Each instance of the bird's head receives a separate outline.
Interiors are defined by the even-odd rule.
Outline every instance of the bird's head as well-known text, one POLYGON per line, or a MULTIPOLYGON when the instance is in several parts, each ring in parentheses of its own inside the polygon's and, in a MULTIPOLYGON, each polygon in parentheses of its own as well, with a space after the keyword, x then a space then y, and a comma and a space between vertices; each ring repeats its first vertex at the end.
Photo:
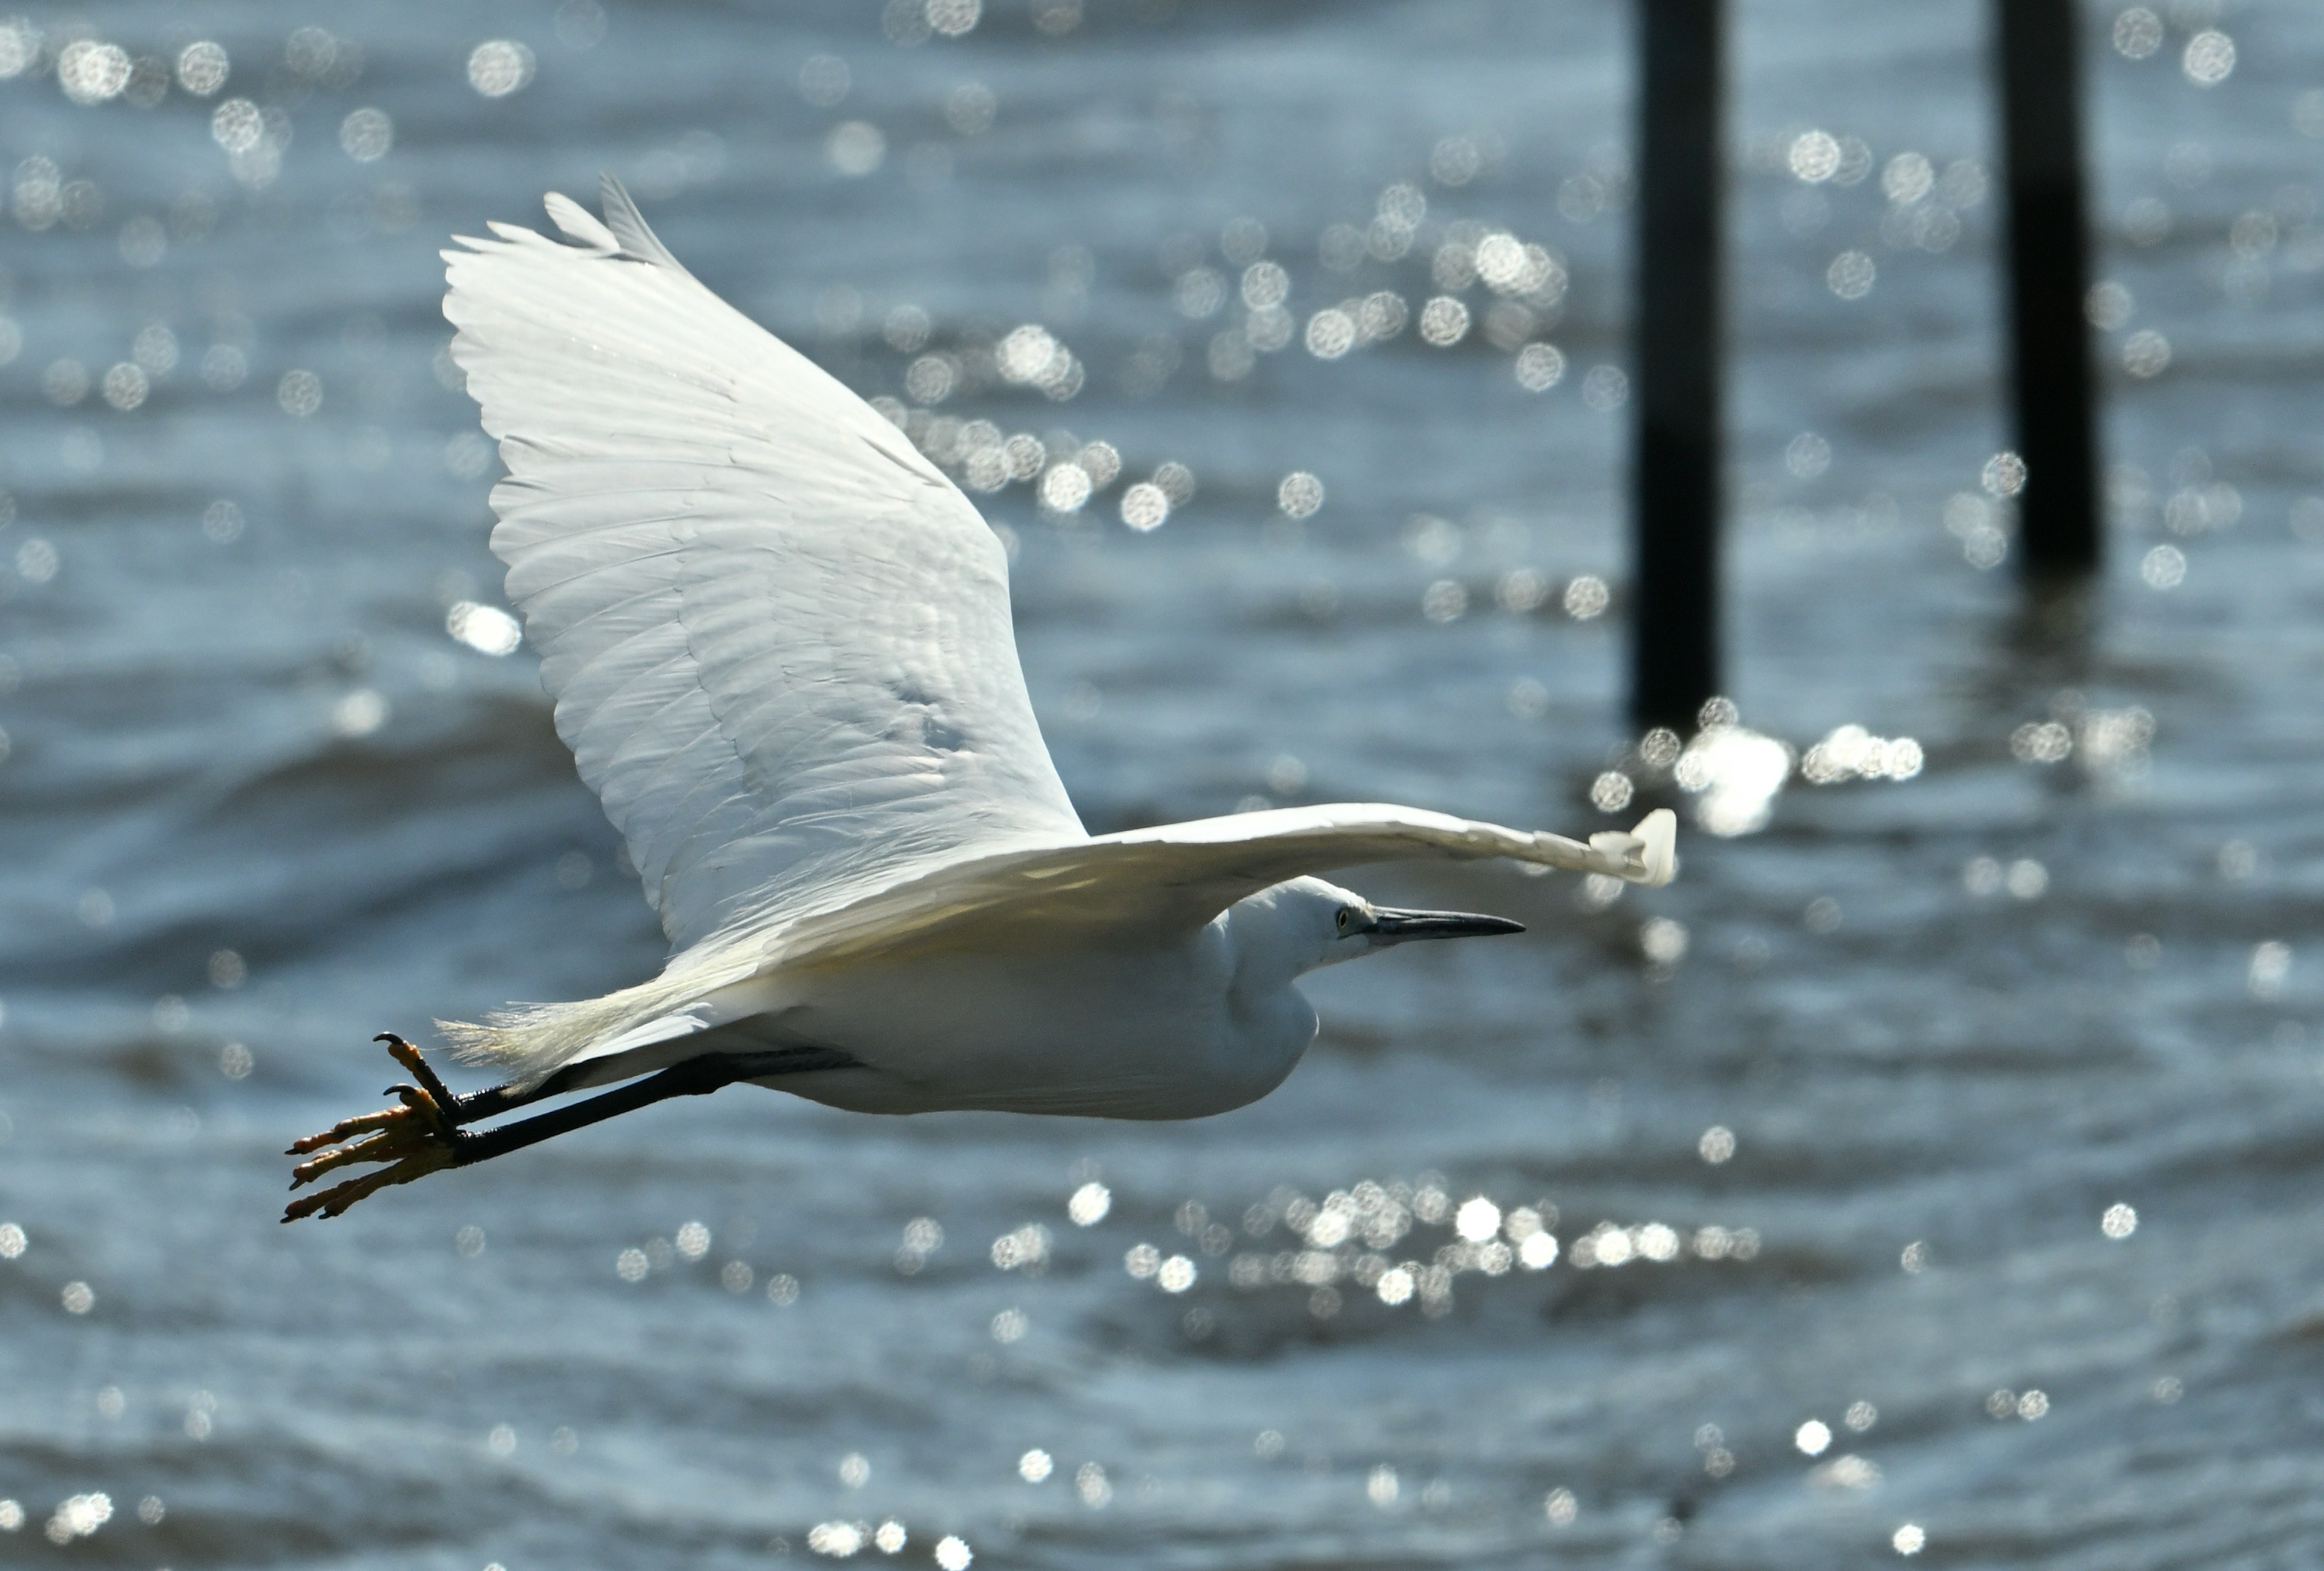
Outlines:
POLYGON ((1523 932, 1521 923, 1495 916, 1379 907, 1355 892, 1316 878, 1305 877, 1263 890, 1232 908, 1232 928, 1245 967, 1253 971, 1279 973, 1286 979, 1407 942, 1523 932))

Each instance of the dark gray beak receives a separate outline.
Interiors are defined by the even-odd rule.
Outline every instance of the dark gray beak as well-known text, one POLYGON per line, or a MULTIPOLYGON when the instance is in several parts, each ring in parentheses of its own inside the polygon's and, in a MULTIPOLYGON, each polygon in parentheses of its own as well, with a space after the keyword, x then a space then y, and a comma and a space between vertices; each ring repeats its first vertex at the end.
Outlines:
POLYGON ((1409 941, 1520 933, 1526 930, 1522 923, 1489 915, 1375 908, 1370 932, 1378 945, 1388 945, 1409 941))

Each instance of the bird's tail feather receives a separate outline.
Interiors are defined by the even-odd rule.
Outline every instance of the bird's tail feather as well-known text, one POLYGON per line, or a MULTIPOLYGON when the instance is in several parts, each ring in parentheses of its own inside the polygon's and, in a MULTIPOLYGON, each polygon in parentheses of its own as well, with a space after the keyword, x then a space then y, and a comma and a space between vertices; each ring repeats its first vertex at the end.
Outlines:
POLYGON ((676 966, 649 982, 594 999, 563 1003, 516 1003, 491 1012, 483 1022, 438 1020, 437 1028, 460 1063, 497 1067, 509 1075, 511 1086, 521 1090, 536 1085, 560 1067, 643 1025, 693 1005, 718 988, 748 976, 753 966, 747 961, 676 966))

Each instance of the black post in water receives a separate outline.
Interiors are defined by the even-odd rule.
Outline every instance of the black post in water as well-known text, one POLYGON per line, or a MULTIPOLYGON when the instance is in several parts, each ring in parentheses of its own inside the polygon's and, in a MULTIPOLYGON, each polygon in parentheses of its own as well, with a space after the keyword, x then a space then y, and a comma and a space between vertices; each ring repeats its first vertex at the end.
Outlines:
POLYGON ((1633 485, 1636 517, 1631 707, 1637 724, 1691 729, 1701 705, 1719 690, 1722 313, 1720 308, 1723 0, 1640 0, 1638 293, 1635 305, 1637 439, 1633 485))
POLYGON ((2041 578, 2087 572, 2098 565, 2101 548, 2090 352, 2085 321, 2088 258, 2081 149, 2078 7, 2074 0, 1995 0, 1993 18, 2002 86, 2015 439, 2028 475, 2019 510, 2024 568, 2041 578))

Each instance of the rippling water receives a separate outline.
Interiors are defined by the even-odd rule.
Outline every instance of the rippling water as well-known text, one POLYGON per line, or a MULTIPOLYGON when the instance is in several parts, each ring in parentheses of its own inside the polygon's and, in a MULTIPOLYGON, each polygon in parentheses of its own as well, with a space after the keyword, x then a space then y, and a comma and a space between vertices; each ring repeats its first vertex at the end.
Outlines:
POLYGON ((660 946, 607 827, 554 737, 529 652, 495 656, 484 448, 442 369, 439 244, 617 171, 689 266, 870 395, 949 394, 908 420, 973 474, 956 422, 1120 451, 1123 473, 1065 518, 1017 483, 979 499, 1014 535, 1021 651, 1059 767, 1094 829, 1291 801, 1378 797, 1558 828, 1597 827, 1609 770, 1665 793, 1619 729, 1627 37, 1621 7, 1572 3, 1243 7, 1057 0, 929 6, 595 7, 88 5, 73 28, 0 37, 6 304, 0 658, 0 1558, 126 1566, 733 1566, 844 1550, 980 1566, 1713 1565, 2293 1565, 2324 1533, 2324 1263, 2313 1180, 2324 1120, 2315 964, 2324 466, 2317 457, 2324 15, 2288 1, 2090 14, 2115 524, 2107 575, 2085 602, 2023 604, 1981 471, 2000 445, 1980 5, 1743 6, 1737 23, 1733 686, 1743 725, 1802 753, 1844 724, 1918 744, 1920 769, 1727 801, 1731 839, 1694 833, 1678 885, 1612 901, 1504 869, 1379 869, 1361 887, 1520 916, 1526 939, 1397 956, 1315 979, 1325 1036, 1286 1087, 1254 1108, 1192 1126, 844 1115, 752 1090, 652 1110, 295 1231, 277 1228, 286 1140, 369 1101, 386 1071, 369 1033, 646 975, 660 946), (1074 356, 1074 398, 995 378, 991 345, 1037 322, 1074 356), (1387 292, 1406 324, 1340 356, 1316 314, 1387 292), (1183 497, 1150 532, 1120 523, 1129 485, 1162 479, 1183 497))

